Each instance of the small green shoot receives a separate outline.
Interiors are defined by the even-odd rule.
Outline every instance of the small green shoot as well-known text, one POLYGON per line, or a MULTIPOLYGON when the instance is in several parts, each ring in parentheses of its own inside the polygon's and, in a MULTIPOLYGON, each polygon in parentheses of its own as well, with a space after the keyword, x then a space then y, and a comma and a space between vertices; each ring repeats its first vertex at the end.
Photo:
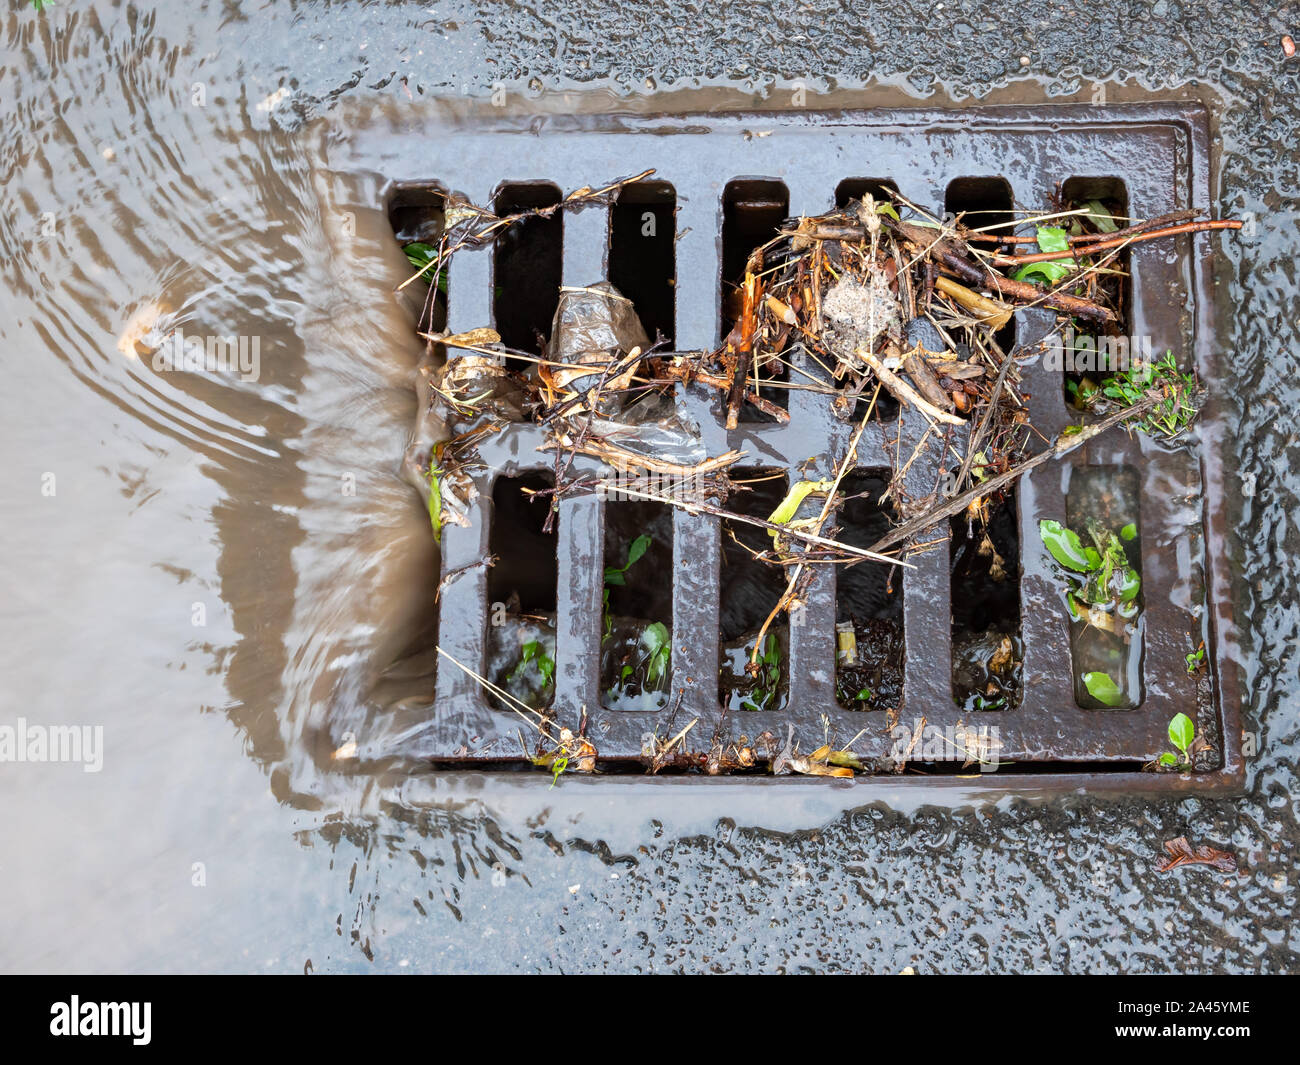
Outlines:
MULTIPOLYGON (((1130 562, 1123 542, 1137 537, 1136 523, 1126 524, 1118 535, 1094 520, 1088 521, 1088 533, 1093 545, 1085 545, 1078 534, 1054 520, 1040 520, 1040 533, 1047 550, 1064 571, 1066 606, 1073 621, 1120 635, 1125 623, 1134 620, 1140 612, 1138 597, 1141 590, 1141 578, 1130 562)), ((1125 694, 1113 678, 1102 672, 1088 672, 1080 677, 1089 694, 1101 704, 1113 707, 1125 705, 1125 694)))
POLYGON ((743 701, 741 705, 743 709, 756 711, 772 709, 776 701, 781 677, 781 655, 780 646, 774 634, 769 633, 766 639, 762 656, 759 660, 755 687, 750 698, 743 701))
POLYGON ((646 670, 646 686, 655 689, 666 675, 670 661, 671 649, 668 629, 663 623, 655 622, 647 626, 642 636, 642 644, 648 648, 648 654, 646 670))
MULTIPOLYGON (((1078 267, 1073 259, 1058 259, 1026 264, 1014 273, 1014 280, 1025 281, 1038 277, 1049 286, 1055 284, 1073 272, 1078 267)), ((1069 241, 1065 230, 1057 227, 1039 226, 1036 230, 1036 240, 1041 253, 1069 251, 1069 241)))
POLYGON ((1203 641, 1195 650, 1185 655, 1185 662, 1188 675, 1194 675, 1202 666, 1205 662, 1206 658, 1206 651, 1203 641))
POLYGON ((568 759, 564 755, 555 759, 551 766, 553 774, 552 782, 548 790, 554 789, 560 777, 568 768, 568 759))
POLYGON ((1195 726, 1187 715, 1180 712, 1171 719, 1168 728, 1168 734, 1170 741, 1181 754, 1181 759, 1170 752, 1161 753, 1158 761, 1159 765, 1174 768, 1191 768, 1191 759, 1189 751, 1195 738, 1195 726))
POLYGON ((539 641, 529 641, 523 644, 521 660, 507 677, 507 683, 513 683, 530 664, 534 664, 542 682, 543 689, 550 687, 553 683, 555 668, 555 660, 547 654, 544 645, 539 641))
POLYGON ((1078 534, 1054 520, 1040 520, 1040 535, 1051 556, 1067 570, 1067 592, 1071 613, 1077 617, 1080 603, 1096 606, 1133 604, 1141 590, 1141 579, 1130 564, 1121 540, 1136 538, 1136 526, 1130 522, 1118 536, 1095 521, 1088 522, 1088 533, 1094 545, 1085 545, 1078 534), (1126 530, 1132 530, 1131 536, 1123 536, 1126 530))
POLYGON ((442 526, 441 513, 441 491, 440 478, 443 472, 432 458, 427 476, 430 489, 428 499, 428 511, 435 541, 440 544, 442 526))
POLYGON ((1175 438, 1189 426, 1198 412, 1196 401, 1198 388, 1194 374, 1180 372, 1171 351, 1167 351, 1163 358, 1150 364, 1139 362, 1106 378, 1099 392, 1078 399, 1082 405, 1087 406, 1103 397, 1122 407, 1131 407, 1153 389, 1159 389, 1160 397, 1152 408, 1137 424, 1137 428, 1149 435, 1175 438))
POLYGON ((604 585, 615 585, 622 586, 626 584, 625 577, 626 571, 634 564, 642 558, 653 540, 649 534, 642 534, 633 540, 629 547, 626 563, 621 567, 606 567, 604 571, 604 585))

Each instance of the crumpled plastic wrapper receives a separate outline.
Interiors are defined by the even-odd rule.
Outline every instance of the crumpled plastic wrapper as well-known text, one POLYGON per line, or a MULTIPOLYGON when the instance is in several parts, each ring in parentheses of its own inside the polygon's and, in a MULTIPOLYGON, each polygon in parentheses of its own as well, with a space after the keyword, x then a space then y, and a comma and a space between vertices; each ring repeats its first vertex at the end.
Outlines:
POLYGON ((701 439, 699 427, 681 418, 671 396, 650 396, 612 418, 594 418, 590 426, 595 434, 630 452, 668 463, 689 467, 704 462, 709 455, 701 439))
POLYGON ((523 376, 504 367, 493 358, 477 355, 459 355, 432 372, 432 385, 466 413, 470 411, 476 413, 489 412, 510 421, 524 421, 526 405, 529 399, 528 383, 523 376))
MULTIPOLYGON (((555 314, 547 354, 549 375, 555 389, 585 392, 598 384, 605 368, 639 348, 644 352, 651 344, 632 303, 606 280, 582 288, 562 288, 555 314)), ((604 384, 613 393, 630 385, 635 368, 635 364, 604 384)), ((614 402, 600 404, 606 412, 621 407, 620 396, 604 397, 614 402)))

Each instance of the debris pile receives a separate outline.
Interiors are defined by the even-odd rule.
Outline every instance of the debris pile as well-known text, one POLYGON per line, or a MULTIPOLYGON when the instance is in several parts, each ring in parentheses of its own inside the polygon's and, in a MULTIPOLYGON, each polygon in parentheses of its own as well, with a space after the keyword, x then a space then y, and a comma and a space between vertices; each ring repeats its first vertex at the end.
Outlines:
MULTIPOLYGON (((407 475, 426 497, 435 537, 448 522, 464 523, 476 496, 470 477, 476 442, 511 421, 543 426, 555 468, 549 503, 569 492, 592 490, 592 482, 571 473, 574 455, 590 455, 615 468, 691 479, 705 488, 687 500, 650 493, 645 497, 764 530, 771 540, 754 557, 781 570, 786 588, 775 609, 747 645, 751 691, 732 713, 772 706, 780 687, 785 630, 772 628, 778 616, 800 606, 816 564, 907 566, 916 534, 955 517, 981 529, 1020 475, 1121 424, 1174 438, 1196 414, 1197 382, 1169 360, 1073 379, 1072 402, 1096 417, 1050 440, 1031 424, 1022 393, 1022 365, 1042 352, 1015 347, 1008 325, 1018 307, 1053 311, 1061 328, 1114 336, 1125 321, 1125 252, 1136 243, 1206 230, 1239 228, 1239 222, 1202 220, 1189 210, 1145 221, 1123 218, 1118 205, 1094 201, 1052 204, 1042 214, 982 227, 978 218, 939 219, 892 190, 886 202, 868 195, 821 216, 790 219, 750 254, 735 293, 733 326, 715 351, 673 352, 646 334, 633 304, 605 279, 561 289, 549 341, 539 354, 508 348, 488 326, 455 335, 427 331, 428 353, 420 375, 426 426, 407 453, 407 475), (742 454, 708 455, 672 400, 675 389, 689 384, 716 392, 728 429, 745 420, 790 420, 783 393, 798 389, 825 396, 833 415, 856 427, 846 454, 834 456, 835 477, 799 483, 765 521, 727 508, 737 486, 727 475, 742 454), (923 418, 920 438, 887 459, 894 472, 885 492, 898 523, 867 549, 840 541, 837 521, 863 430, 889 407, 923 418), (909 495, 902 476, 922 452, 932 449, 946 475, 927 494, 909 495)), ((858 756, 828 740, 804 757, 794 737, 689 749, 690 724, 644 753, 651 772, 670 765, 719 772, 751 769, 841 776, 862 768, 858 756)), ((598 758, 584 730, 556 729, 559 714, 578 710, 546 703, 549 673, 538 666, 551 644, 534 628, 528 633, 534 656, 479 682, 538 729, 538 765, 593 768, 598 758), (513 693, 509 679, 526 672, 533 678, 525 699, 513 693)), ((419 272, 403 284, 428 283, 427 309, 437 297, 447 263, 458 250, 482 245, 528 217, 609 201, 619 190, 654 173, 646 172, 595 189, 585 186, 552 205, 503 216, 451 197, 437 242, 420 243, 419 272)), ((1000 635, 966 665, 1005 706, 1018 675, 1018 643, 1000 635)), ((669 693, 668 630, 649 642, 633 631, 618 643, 645 651, 646 663, 620 659, 622 670, 639 673, 645 690, 669 693)), ((840 687, 856 695, 886 680, 842 653, 840 687)), ((1119 539, 1112 570, 1129 573, 1119 539)), ((1057 544, 1069 530, 1052 529, 1057 544)))

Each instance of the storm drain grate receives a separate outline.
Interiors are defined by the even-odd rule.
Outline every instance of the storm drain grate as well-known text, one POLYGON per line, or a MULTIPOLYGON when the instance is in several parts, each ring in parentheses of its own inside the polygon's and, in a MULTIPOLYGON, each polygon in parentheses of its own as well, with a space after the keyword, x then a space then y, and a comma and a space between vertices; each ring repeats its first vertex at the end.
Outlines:
MULTIPOLYGON (((641 761, 649 734, 663 738, 697 717, 695 749, 770 732, 784 741, 791 725, 805 748, 863 732, 853 749, 883 769, 897 752, 900 733, 871 701, 837 689, 836 624, 866 601, 897 624, 902 664, 896 726, 920 731, 901 782, 960 770, 962 759, 939 753, 946 737, 983 727, 998 736, 998 774, 1037 788, 1046 778, 1073 787, 1101 774, 1139 787, 1197 791, 1237 786, 1242 776, 1236 678, 1216 655, 1232 622, 1219 456, 1208 449, 1170 451, 1137 434, 1110 433, 1023 478, 1000 522, 1011 547, 1012 582, 988 608, 1014 617, 1023 654, 1019 696, 999 709, 972 709, 953 661, 965 617, 982 612, 965 583, 954 615, 953 586, 966 572, 961 542, 914 554, 884 589, 851 586, 870 568, 819 567, 801 618, 782 633, 785 673, 779 698, 759 708, 724 707, 719 685, 721 602, 729 534, 718 519, 672 507, 662 516, 652 573, 671 619, 671 721, 667 707, 607 707, 600 676, 606 531, 615 504, 594 494, 563 497, 553 532, 555 566, 535 573, 537 608, 555 612, 554 706, 586 711, 602 765, 641 761), (1139 704, 1130 709, 1090 709, 1075 691, 1069 625, 1038 531, 1039 518, 1067 518, 1072 481, 1096 477, 1137 498, 1145 602, 1139 704), (1167 724, 1180 711, 1191 716, 1214 750, 1194 775, 1139 773, 1169 747, 1167 724), (1184 657, 1204 640, 1209 669, 1189 674, 1184 657)), ((786 216, 818 214, 865 192, 891 185, 930 210, 986 211, 991 222, 1017 208, 1042 209, 1060 189, 1121 201, 1134 218, 1209 205, 1207 116, 1196 106, 1152 103, 1120 106, 796 114, 551 120, 541 131, 465 129, 413 158, 426 170, 394 175, 398 188, 435 185, 479 202, 538 203, 602 177, 653 167, 654 179, 613 206, 566 213, 550 234, 523 234, 519 249, 465 251, 452 258, 446 291, 449 332, 506 324, 520 347, 531 348, 555 304, 545 292, 503 298, 501 281, 511 269, 551 271, 567 286, 612 276, 632 293, 642 314, 681 351, 715 348, 728 325, 724 285, 739 246, 746 252, 786 216), (671 228, 644 270, 626 235, 642 224, 671 228), (658 289, 645 279, 656 272, 669 274, 658 289)), ((439 642, 450 655, 483 674, 495 590, 479 561, 515 536, 544 536, 525 529, 501 490, 506 478, 549 479, 554 465, 540 426, 515 423, 481 444, 480 500, 467 526, 444 529, 441 596, 439 642)), ((1217 379, 1209 236, 1131 248, 1126 330, 1211 381, 1217 379)), ((747 421, 727 432, 717 392, 689 385, 675 390, 678 414, 697 426, 709 456, 743 450, 747 471, 778 480, 831 477, 856 427, 834 417, 825 395, 785 390, 789 422, 747 421)), ((419 747, 421 756, 440 763, 499 763, 521 759, 518 720, 458 669, 441 668, 419 747)), ((924 433, 923 419, 907 410, 871 423, 857 445, 859 475, 867 478, 924 433)), ((1063 374, 1038 362, 1024 369, 1032 422, 1050 437, 1078 418, 1065 402, 1063 374)), ((1006 341, 1031 350, 1055 324, 1050 314, 1022 308, 1006 341)), ((905 474, 915 496, 932 492, 940 473, 930 460, 916 462, 905 474)), ((598 461, 578 455, 569 472, 580 479, 610 473, 598 461)), ((915 540, 944 540, 954 530, 945 522, 915 540)), ((1217 441, 1210 408, 1202 439, 1217 441)))

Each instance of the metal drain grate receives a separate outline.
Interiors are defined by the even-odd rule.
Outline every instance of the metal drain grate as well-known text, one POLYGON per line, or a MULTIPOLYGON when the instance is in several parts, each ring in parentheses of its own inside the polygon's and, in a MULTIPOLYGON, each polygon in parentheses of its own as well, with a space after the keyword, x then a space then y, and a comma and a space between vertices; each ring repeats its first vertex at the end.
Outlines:
MULTIPOLYGON (((939 730, 996 725, 1003 786, 1077 786, 1101 774, 1126 786, 1187 791, 1237 787, 1243 776, 1236 677, 1217 654, 1231 625, 1231 598, 1213 409, 1209 410, 1200 454, 1163 450, 1144 437, 1112 433, 1023 479, 1015 495, 1022 570, 1019 585, 1024 684, 1018 706, 971 715, 953 701, 950 557, 942 548, 917 554, 901 582, 904 661, 900 723, 939 730), (1039 518, 1065 516, 1068 479, 1085 467, 1122 467, 1137 480, 1144 533, 1141 566, 1146 596, 1142 703, 1134 710, 1096 710, 1076 705, 1068 626, 1037 530, 1039 518), (1138 772, 1168 747, 1167 724, 1181 710, 1212 742, 1219 767, 1187 776, 1138 772), (1208 678, 1188 675, 1183 656, 1203 638, 1209 655, 1208 678)), ((1209 205, 1207 115, 1194 105, 1141 104, 1110 107, 863 112, 551 119, 540 131, 469 129, 413 155, 424 171, 389 175, 402 183, 435 183, 489 203, 504 180, 570 190, 601 177, 649 167, 677 201, 675 345, 680 351, 716 347, 723 328, 719 295, 729 195, 786 193, 780 214, 816 214, 876 183, 891 184, 927 207, 1041 207, 1069 179, 1120 187, 1134 218, 1209 205)), ((606 503, 592 495, 561 499, 557 538, 555 707, 586 710, 601 763, 641 759, 645 734, 666 729, 666 713, 604 709, 599 671, 606 503)), ((848 710, 836 698, 836 569, 820 566, 801 624, 789 628, 788 699, 782 710, 728 712, 720 730, 727 740, 770 732, 820 740, 826 720, 841 739, 867 729, 853 749, 885 763, 897 743, 880 712, 848 710)), ((672 510, 671 681, 677 728, 694 717, 705 748, 719 721, 719 584, 724 534, 716 518, 672 510)), ((1209 236, 1132 247, 1128 329, 1211 381, 1217 379, 1209 236)), ((831 415, 826 396, 789 391, 789 424, 746 423, 726 432, 717 392, 679 386, 676 401, 682 417, 698 425, 709 455, 744 450, 744 464, 782 471, 793 479, 830 476, 854 429, 831 415)), ((441 669, 419 754, 440 763, 498 763, 519 758, 518 721, 457 669, 441 669)), ((443 542, 443 573, 474 566, 490 551, 494 478, 552 470, 540 427, 516 423, 482 445, 481 503, 467 528, 447 527, 443 542)), ((452 656, 483 673, 490 600, 482 567, 461 573, 442 590, 439 642, 452 656)), ((590 208, 563 215, 561 281, 579 286, 608 275, 611 225, 607 210, 590 208)), ((494 320, 493 252, 482 250, 455 255, 449 276, 449 332, 471 329, 494 320)), ((869 425, 857 449, 861 468, 883 468, 899 443, 905 452, 925 429, 921 418, 906 410, 898 418, 869 425)), ((1060 375, 1038 363, 1024 371, 1034 425, 1053 435, 1071 422, 1060 375)), ((1016 341, 1029 348, 1051 330, 1053 315, 1021 309, 1015 317, 1016 341)), ((920 496, 934 489, 938 471, 919 461, 907 471, 908 487, 920 496)), ((576 456, 571 473, 580 477, 608 473, 596 460, 576 456)), ((946 523, 918 540, 946 537, 946 523)))

